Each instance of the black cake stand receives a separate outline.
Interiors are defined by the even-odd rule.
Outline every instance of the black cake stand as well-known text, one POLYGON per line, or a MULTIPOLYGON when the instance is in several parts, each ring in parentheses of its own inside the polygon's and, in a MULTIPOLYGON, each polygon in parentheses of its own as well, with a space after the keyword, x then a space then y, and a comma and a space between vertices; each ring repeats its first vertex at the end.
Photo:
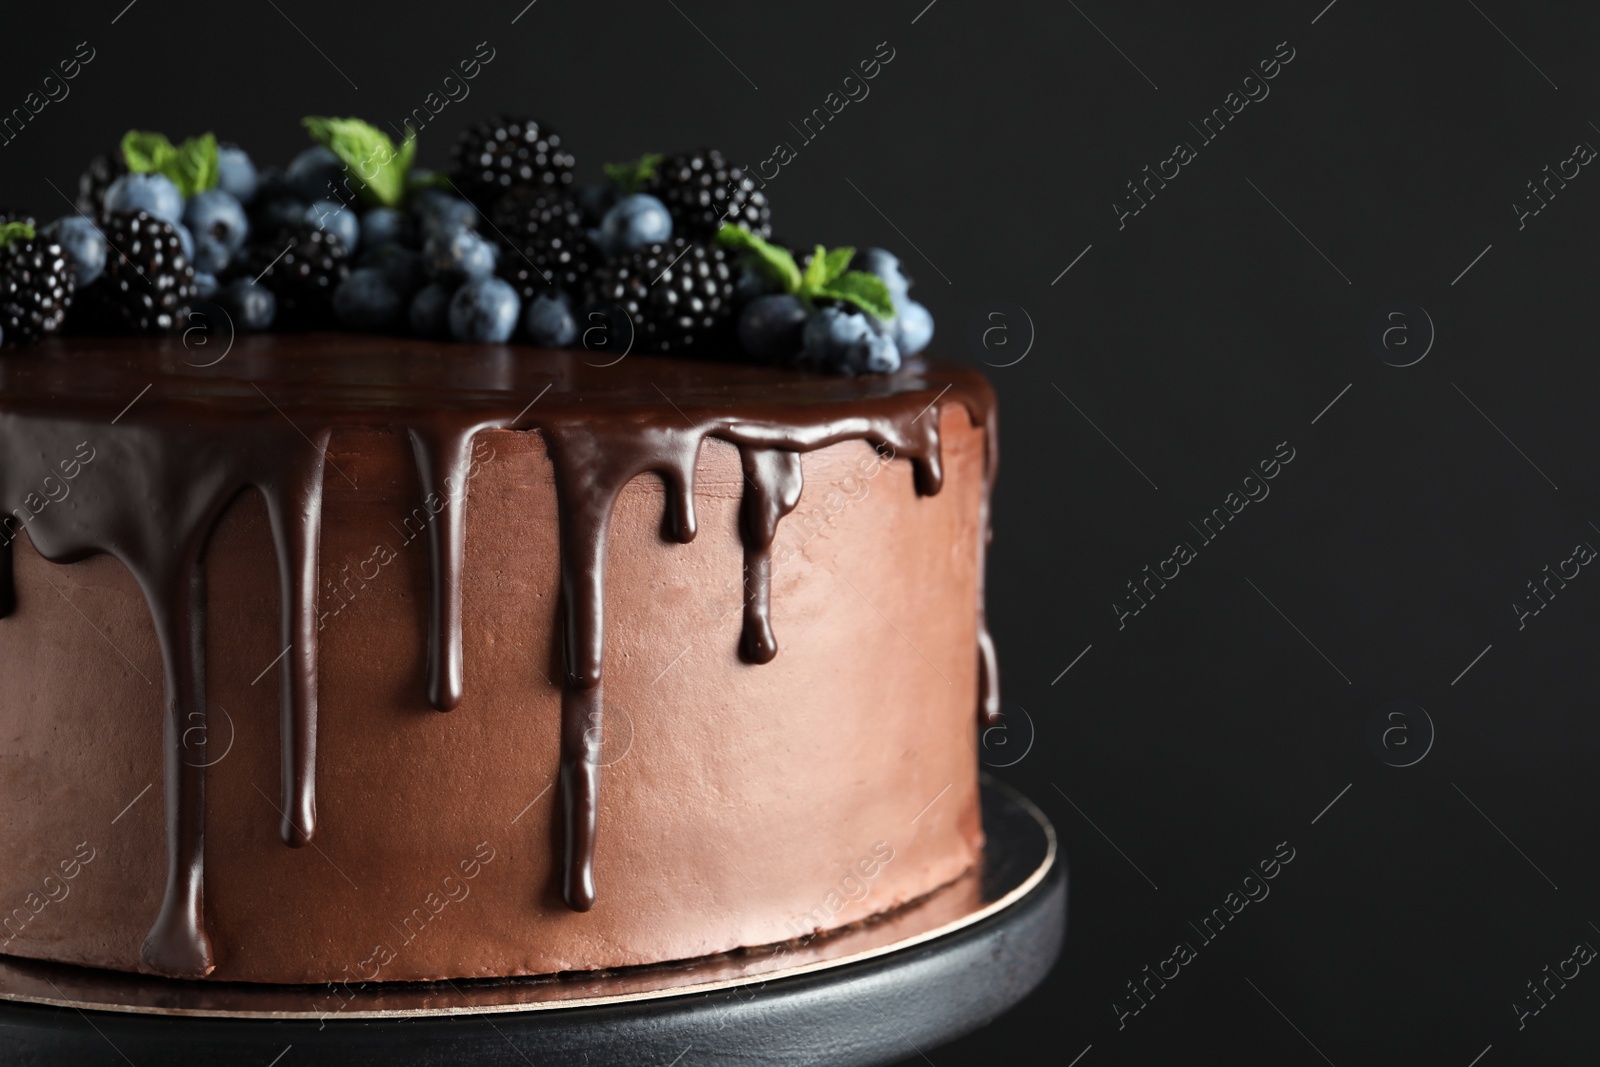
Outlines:
POLYGON ((981 793, 987 842, 982 870, 892 917, 802 946, 615 972, 516 980, 373 985, 337 998, 324 988, 178 982, 0 957, 0 1060, 7 1064, 155 1065, 232 1063, 279 1067, 380 1064, 389 1067, 585 1064, 589 1067, 730 1067, 737 1064, 881 1065, 916 1056, 996 1019, 1040 983, 1059 955, 1065 928, 1066 878, 1049 821, 1028 799, 987 778, 981 793))

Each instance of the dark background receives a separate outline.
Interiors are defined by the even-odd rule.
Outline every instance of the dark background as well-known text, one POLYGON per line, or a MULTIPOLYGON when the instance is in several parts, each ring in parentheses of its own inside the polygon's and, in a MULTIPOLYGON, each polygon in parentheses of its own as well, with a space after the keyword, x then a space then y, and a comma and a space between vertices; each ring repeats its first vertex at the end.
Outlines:
POLYGON ((1520 1030, 1513 1002, 1581 941, 1600 946, 1595 645, 1600 579, 1585 569, 1521 630, 1511 603, 1584 540, 1597 544, 1594 289, 1600 174, 1588 166, 1519 230, 1514 201, 1534 202, 1524 184, 1600 138, 1593 6, 1459 0, 1190 4, 895 2, 764 5, 672 0, 609 4, 546 0, 436 5, 96 0, 67 6, 6 5, 0 110, 10 110, 85 39, 97 57, 0 157, 0 200, 56 216, 85 161, 136 125, 180 136, 208 129, 281 163, 306 143, 295 120, 313 112, 399 120, 484 40, 497 58, 422 135, 421 162, 441 166, 459 128, 503 108, 535 114, 562 130, 588 181, 605 161, 708 143, 753 166, 783 140, 800 150, 769 188, 780 234, 794 242, 879 244, 901 252, 938 324, 935 351, 995 366, 1003 429, 989 600, 1012 728, 989 736, 985 758, 1051 813, 1074 879, 1067 948, 1055 975, 1021 1007, 982 1032, 906 1062, 967 1063, 1590 1064, 1600 1036, 1600 976, 1585 969, 1520 1030), (896 57, 814 143, 802 146, 792 127, 884 40, 896 57), (1283 841, 1296 857, 1211 945, 1190 930, 1283 841), (1296 456, 1212 545, 1191 529, 1283 441, 1296 456), (1201 146, 1196 124, 1285 40, 1295 57, 1212 144, 1201 146), (1120 230, 1112 204, 1183 139, 1199 156, 1120 230), (1122 629, 1111 605, 1183 540, 1199 555, 1122 629), (1120 1029, 1114 1003, 1181 940, 1199 955, 1120 1029), (1369 339, 1369 320, 1397 299, 1426 309, 1409 313, 1387 365, 1369 339), (1373 715, 1392 699, 1410 702, 1384 747, 1367 741, 1373 715), (1004 326, 986 348, 968 340, 973 323, 1004 326))

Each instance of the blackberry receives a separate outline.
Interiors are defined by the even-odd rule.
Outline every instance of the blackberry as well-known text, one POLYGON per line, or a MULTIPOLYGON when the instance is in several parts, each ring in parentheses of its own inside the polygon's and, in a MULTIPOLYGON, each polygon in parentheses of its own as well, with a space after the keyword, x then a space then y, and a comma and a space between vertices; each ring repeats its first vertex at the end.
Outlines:
POLYGON ((515 287, 525 302, 558 289, 575 296, 585 292, 599 255, 587 234, 581 209, 575 202, 552 190, 531 188, 514 190, 498 200, 490 217, 502 247, 498 273, 515 287))
POLYGON ((250 245, 238 262, 237 277, 255 278, 275 295, 277 302, 277 327, 286 330, 308 330, 330 327, 334 321, 332 302, 333 293, 350 274, 348 249, 336 236, 311 222, 281 228, 261 242, 250 245))
POLYGON ((93 328, 115 332, 158 333, 182 328, 198 295, 192 264, 184 254, 182 240, 173 225, 141 211, 109 215, 100 225, 108 244, 106 265, 100 278, 82 291, 83 314, 73 316, 93 328))
POLYGON ((486 210, 500 197, 513 188, 565 188, 573 181, 574 156, 563 147, 561 136, 535 120, 501 115, 464 131, 453 150, 452 180, 461 194, 486 210))
POLYGON ((722 247, 676 238, 669 242, 649 246, 598 269, 591 296, 595 306, 603 312, 621 309, 631 321, 636 350, 675 354, 691 351, 704 352, 731 326, 733 306, 733 272, 722 247))
POLYGON ((0 337, 5 344, 13 345, 33 342, 60 329, 73 296, 74 282, 68 260, 59 244, 42 236, 15 239, 0 248, 0 337))
POLYGON ((93 158, 79 180, 75 205, 78 211, 97 221, 104 215, 103 201, 105 192, 118 178, 129 172, 121 153, 102 153, 93 158))
POLYGON ((759 236, 770 237, 772 232, 770 207, 766 197, 756 188, 756 182, 739 167, 729 165, 720 152, 713 149, 667 155, 655 167, 643 190, 662 200, 673 217, 676 236, 693 239, 712 236, 723 222, 742 224, 759 236))

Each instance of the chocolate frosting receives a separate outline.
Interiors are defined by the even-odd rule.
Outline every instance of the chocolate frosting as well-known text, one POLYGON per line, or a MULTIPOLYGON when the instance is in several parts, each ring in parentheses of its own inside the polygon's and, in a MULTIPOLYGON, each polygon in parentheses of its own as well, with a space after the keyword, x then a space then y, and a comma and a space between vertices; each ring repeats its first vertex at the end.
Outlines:
MULTIPOLYGON (((911 460, 919 494, 937 494, 942 483, 937 405, 959 403, 988 435, 981 536, 989 542, 988 502, 997 456, 993 395, 979 372, 942 362, 917 363, 893 376, 847 379, 736 364, 636 356, 617 366, 591 366, 584 353, 509 346, 447 346, 394 338, 308 335, 240 338, 224 359, 199 361, 178 339, 55 342, 0 360, 0 500, 14 506, 0 524, 0 616, 16 611, 10 544, 23 529, 43 557, 64 564, 103 552, 121 560, 144 591, 162 653, 168 701, 165 734, 168 867, 164 900, 141 953, 151 971, 178 977, 204 977, 215 964, 204 921, 204 769, 184 737, 206 718, 204 558, 211 531, 235 497, 254 487, 266 501, 280 575, 281 838, 292 847, 310 844, 316 830, 317 590, 323 483, 344 475, 326 453, 335 430, 375 428, 403 434, 410 440, 429 521, 428 700, 442 712, 458 707, 464 692, 461 585, 473 440, 487 428, 538 431, 555 470, 558 507, 563 665, 560 788, 564 844, 562 894, 575 911, 593 907, 603 693, 604 593, 608 526, 618 493, 634 478, 655 473, 667 488, 663 538, 687 544, 696 534, 693 478, 702 441, 713 436, 738 447, 745 482, 739 526, 744 548, 744 620, 739 655, 754 665, 778 655, 770 598, 771 550, 780 522, 801 500, 801 453, 858 438, 911 460), (98 471, 93 490, 62 491, 87 447, 98 471)), ((979 712, 991 724, 1000 714, 994 648, 984 623, 979 580, 979 712)))

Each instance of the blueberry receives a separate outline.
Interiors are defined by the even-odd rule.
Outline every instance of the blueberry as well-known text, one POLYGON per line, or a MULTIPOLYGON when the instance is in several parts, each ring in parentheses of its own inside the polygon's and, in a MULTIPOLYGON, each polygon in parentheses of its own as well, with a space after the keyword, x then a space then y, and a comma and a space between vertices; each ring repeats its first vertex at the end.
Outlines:
POLYGON ((219 281, 214 273, 197 271, 194 276, 197 293, 197 297, 201 300, 209 301, 216 295, 219 289, 219 281))
POLYGON ((448 312, 452 293, 441 284, 430 284, 416 293, 411 302, 408 317, 413 332, 420 336, 434 338, 446 336, 448 332, 448 312))
POLYGON ((171 180, 160 174, 126 174, 114 181, 104 195, 104 208, 109 213, 144 211, 156 218, 175 224, 182 220, 184 205, 182 194, 171 180))
POLYGON ((599 228, 601 243, 607 254, 615 256, 653 244, 666 242, 672 235, 671 217, 663 203, 655 197, 645 194, 633 194, 621 198, 605 213, 599 228))
POLYGON ((898 258, 885 250, 876 248, 869 248, 859 251, 854 257, 850 265, 850 269, 874 275, 883 280, 889 288, 892 297, 899 299, 904 297, 912 282, 901 272, 898 258))
POLYGON ((360 219, 361 243, 367 249, 390 244, 410 246, 415 242, 415 231, 410 219, 401 211, 386 207, 379 207, 367 211, 360 219))
POLYGON ((449 190, 435 185, 415 189, 410 196, 408 203, 410 211, 420 219, 443 210, 445 206, 462 199, 449 190))
POLYGON ((743 267, 736 279, 734 286, 734 298, 736 305, 742 305, 762 295, 774 293, 777 287, 762 273, 749 267, 743 267))
POLYGON ((225 270, 231 258, 231 253, 217 238, 208 233, 202 232, 195 242, 193 265, 196 271, 215 275, 225 270))
POLYGON ((442 235, 461 229, 474 229, 479 219, 477 209, 469 202, 451 193, 438 189, 425 189, 414 198, 413 208, 421 225, 423 239, 442 235))
POLYGON ((515 328, 520 310, 520 299, 515 289, 505 281, 493 276, 471 280, 455 293, 449 304, 449 325, 451 335, 458 341, 501 343, 509 340, 515 328))
POLYGON ((803 343, 807 353, 821 358, 831 351, 862 340, 873 330, 865 313, 832 306, 822 308, 810 315, 803 329, 803 343))
POLYGON ((251 200, 253 204, 262 204, 281 199, 298 199, 283 169, 278 167, 267 167, 259 170, 255 197, 251 200))
POLYGON ((902 361, 902 354, 894 340, 884 334, 875 332, 868 338, 864 358, 859 371, 866 373, 892 373, 900 369, 902 361))
POLYGON ((279 197, 269 200, 258 196, 259 229, 265 232, 298 226, 305 217, 307 206, 304 201, 291 197, 279 197))
POLYGON ((802 347, 808 312, 798 298, 790 295, 763 295, 755 298, 745 307, 738 320, 738 337, 748 353, 764 361, 782 362, 798 354, 802 347))
POLYGON ((92 221, 80 214, 62 218, 46 228, 46 235, 60 244, 67 258, 78 288, 88 285, 99 277, 106 265, 107 245, 105 237, 92 221))
POLYGON ((352 252, 359 246, 361 233, 360 221, 354 210, 335 200, 326 200, 313 201, 303 212, 303 221, 335 235, 348 251, 352 252))
POLYGON ((333 308, 341 323, 350 329, 374 332, 387 332, 395 330, 400 323, 404 305, 401 297, 389 283, 383 272, 379 268, 365 267, 354 271, 338 287, 333 294, 333 308))
POLYGON ((242 204, 247 204, 255 197, 259 184, 257 171, 249 155, 236 145, 226 144, 218 148, 218 188, 231 195, 242 204))
POLYGON ((578 338, 578 326, 570 306, 565 299, 541 294, 533 299, 527 306, 524 316, 524 328, 531 342, 536 345, 548 348, 564 348, 572 345, 578 338))
POLYGON ((494 272, 498 250, 471 230, 457 229, 444 234, 431 237, 425 245, 423 253, 424 268, 432 278, 455 281, 486 278, 494 272))
POLYGON ((374 247, 368 247, 362 255, 359 265, 378 269, 392 288, 403 297, 408 297, 421 288, 425 281, 420 254, 414 250, 394 244, 384 244, 374 247))
POLYGON ((894 339, 901 353, 906 356, 915 355, 927 347, 933 337, 934 325, 931 314, 925 306, 908 299, 900 302, 898 314, 895 320, 894 339))
POLYGON ((881 276, 883 272, 899 272, 899 260, 897 256, 881 248, 869 247, 857 251, 850 264, 850 269, 857 270, 881 276))
POLYGON ((185 209, 183 223, 195 234, 212 236, 230 254, 237 251, 243 244, 249 233, 249 226, 243 207, 233 195, 220 189, 213 189, 200 192, 190 199, 185 209))
MULTIPOLYGON (((900 369, 903 359, 896 338, 897 319, 881 319, 872 314, 860 315, 869 330, 864 337, 854 338, 857 324, 834 325, 834 333, 847 342, 830 350, 825 340, 820 347, 823 356, 813 357, 810 351, 805 352, 797 362, 803 365, 809 361, 831 371, 852 375, 872 373, 891 373, 900 369)), ((840 308, 846 315, 859 314, 852 309, 840 308)))
POLYGON ((622 194, 618 186, 611 182, 607 181, 584 186, 578 193, 577 200, 580 208, 589 219, 594 220, 602 219, 622 194))
POLYGON ((828 306, 812 314, 803 327, 803 340, 805 361, 839 373, 854 374, 864 372, 875 339, 887 339, 873 328, 866 314, 828 306))
POLYGON ((319 145, 307 149, 299 154, 288 166, 285 176, 290 186, 298 197, 306 201, 313 201, 337 195, 345 180, 345 166, 331 150, 319 145))
POLYGON ((276 296, 271 290, 247 278, 233 280, 218 293, 218 301, 228 312, 236 328, 245 332, 260 332, 271 328, 276 312, 276 296))
POLYGON ((422 216, 420 224, 420 240, 424 242, 431 237, 447 235, 460 230, 477 232, 480 218, 475 208, 465 201, 451 201, 449 207, 442 207, 430 215, 422 216))
POLYGON ((195 242, 192 232, 179 222, 173 225, 180 240, 184 257, 189 260, 192 266, 195 256, 195 242))

